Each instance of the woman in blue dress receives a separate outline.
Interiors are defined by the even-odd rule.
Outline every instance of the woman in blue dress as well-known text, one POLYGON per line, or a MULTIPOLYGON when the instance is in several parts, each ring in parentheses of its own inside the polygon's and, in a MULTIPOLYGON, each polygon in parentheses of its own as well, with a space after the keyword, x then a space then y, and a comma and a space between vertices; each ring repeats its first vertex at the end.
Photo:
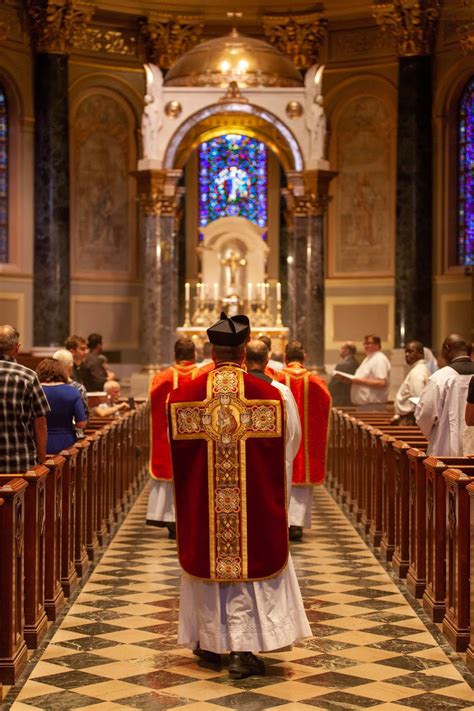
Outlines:
POLYGON ((75 429, 83 429, 87 423, 87 417, 79 391, 68 383, 68 377, 63 365, 58 361, 51 358, 46 358, 37 365, 37 373, 52 411, 46 415, 48 433, 47 450, 48 454, 54 454, 72 446, 77 439, 75 429))

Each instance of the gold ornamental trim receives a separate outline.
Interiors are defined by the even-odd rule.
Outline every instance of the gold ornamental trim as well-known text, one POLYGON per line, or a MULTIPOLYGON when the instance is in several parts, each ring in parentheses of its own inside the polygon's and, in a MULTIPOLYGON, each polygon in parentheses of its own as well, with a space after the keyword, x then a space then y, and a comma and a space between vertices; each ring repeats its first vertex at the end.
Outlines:
POLYGON ((147 62, 153 63, 164 69, 169 69, 177 59, 195 46, 200 41, 204 27, 201 15, 175 15, 164 13, 151 13, 140 27, 141 34, 144 39, 147 62))
POLYGON ((391 2, 385 2, 378 0, 374 0, 372 11, 373 17, 382 30, 391 34, 396 42, 400 56, 421 56, 431 54, 434 45, 440 10, 440 0, 395 0, 391 2))
POLYGON ((46 53, 69 54, 72 49, 80 44, 80 37, 84 34, 95 10, 95 5, 87 0, 27 0, 26 7, 30 24, 31 39, 37 53, 46 53))
POLYGON ((263 29, 267 41, 288 57, 298 69, 305 70, 317 63, 322 43, 327 33, 328 20, 320 12, 302 14, 280 15, 266 14, 263 18, 263 29))
POLYGON ((180 191, 178 187, 179 180, 182 174, 182 170, 146 170, 142 171, 137 171, 133 174, 137 179, 137 197, 142 210, 145 216, 166 216, 173 217, 177 215, 180 196, 180 191))

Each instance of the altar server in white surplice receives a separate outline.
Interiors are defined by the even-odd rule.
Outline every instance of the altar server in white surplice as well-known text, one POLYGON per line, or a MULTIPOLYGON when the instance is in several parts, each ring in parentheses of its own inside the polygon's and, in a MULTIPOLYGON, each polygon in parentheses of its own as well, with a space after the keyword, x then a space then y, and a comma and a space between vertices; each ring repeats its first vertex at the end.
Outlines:
POLYGON ((466 427, 465 420, 465 406, 470 379, 474 372, 474 363, 469 359, 467 343, 463 337, 457 334, 450 334, 443 343, 441 355, 448 364, 431 375, 415 409, 415 417, 418 425, 429 441, 427 453, 436 456, 463 456, 463 435, 466 427))
MULTIPOLYGON (((232 582, 221 582, 193 577, 183 569, 181 583, 178 643, 190 647, 200 657, 208 662, 220 664, 220 655, 229 652, 229 675, 234 678, 265 674, 264 662, 254 655, 258 652, 267 652, 289 646, 298 640, 312 635, 304 609, 298 582, 290 555, 285 555, 283 566, 274 574, 261 579, 254 579, 232 582)), ((217 369, 205 377, 212 378, 221 371, 227 379, 239 372, 239 368, 245 357, 244 347, 246 334, 229 333, 230 347, 223 346, 225 323, 217 322, 208 332, 210 340, 215 344, 213 354, 217 369)), ((281 394, 286 413, 284 452, 286 463, 286 486, 288 499, 291 490, 292 463, 300 444, 301 430, 297 407, 288 406, 287 391, 277 387, 281 394)), ((273 389, 273 381, 265 376, 259 381, 249 373, 238 377, 245 377, 246 388, 260 390, 268 395, 273 389), (267 382, 258 385, 263 379, 267 382)), ((253 486, 252 479, 258 480, 258 472, 247 462, 247 486, 253 486)), ((266 502, 259 498, 259 507, 264 511, 266 502)), ((273 495, 271 487, 266 490, 270 499, 273 495)), ((179 388, 173 397, 179 398, 179 388)), ((178 543, 180 529, 178 516, 178 543)), ((249 499, 249 520, 251 503, 249 499)), ((173 465, 176 472, 173 452, 173 465)), ((265 535, 263 527, 260 532, 265 535)))

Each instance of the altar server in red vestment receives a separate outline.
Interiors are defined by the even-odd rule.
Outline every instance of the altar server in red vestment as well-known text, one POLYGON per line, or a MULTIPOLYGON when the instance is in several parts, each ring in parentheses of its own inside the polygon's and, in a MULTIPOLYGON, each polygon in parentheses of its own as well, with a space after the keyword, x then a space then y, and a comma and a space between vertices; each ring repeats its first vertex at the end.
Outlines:
POLYGON ((178 637, 178 642, 193 649, 200 658, 219 666, 222 654, 229 652, 229 674, 233 679, 265 674, 265 664, 254 653, 276 650, 311 635, 294 569, 288 550, 287 503, 291 481, 291 463, 299 447, 300 431, 296 411, 288 417, 281 393, 273 385, 245 372, 242 367, 250 331, 249 319, 245 316, 226 317, 222 312, 221 317, 207 332, 213 347, 214 370, 183 384, 169 395, 168 407, 176 506, 178 554, 182 569, 178 637))
POLYGON ((187 338, 181 338, 174 344, 175 364, 163 371, 159 372, 154 376, 150 390, 151 430, 151 450, 149 471, 153 481, 148 503, 147 524, 162 527, 168 528, 170 539, 176 539, 175 511, 174 507, 170 447, 167 434, 168 426, 166 407, 166 401, 169 393, 181 383, 190 379, 197 371, 195 346, 192 340, 187 338))
POLYGON ((303 435, 300 447, 293 464, 293 482, 289 510, 289 536, 291 541, 300 541, 303 536, 303 528, 311 528, 311 513, 313 486, 323 483, 325 474, 326 455, 331 398, 326 382, 304 367, 306 353, 300 341, 291 341, 285 348, 285 368, 277 374, 277 379, 289 386, 295 398, 300 416, 303 435))

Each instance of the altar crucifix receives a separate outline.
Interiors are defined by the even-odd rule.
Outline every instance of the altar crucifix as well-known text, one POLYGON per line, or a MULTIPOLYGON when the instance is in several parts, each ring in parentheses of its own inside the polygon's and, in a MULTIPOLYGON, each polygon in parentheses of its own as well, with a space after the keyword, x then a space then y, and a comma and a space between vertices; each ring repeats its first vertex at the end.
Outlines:
POLYGON ((246 266, 247 262, 239 253, 231 249, 227 251, 225 256, 219 261, 224 268, 225 291, 229 295, 239 292, 243 285, 243 281, 240 277, 241 268, 246 266))

